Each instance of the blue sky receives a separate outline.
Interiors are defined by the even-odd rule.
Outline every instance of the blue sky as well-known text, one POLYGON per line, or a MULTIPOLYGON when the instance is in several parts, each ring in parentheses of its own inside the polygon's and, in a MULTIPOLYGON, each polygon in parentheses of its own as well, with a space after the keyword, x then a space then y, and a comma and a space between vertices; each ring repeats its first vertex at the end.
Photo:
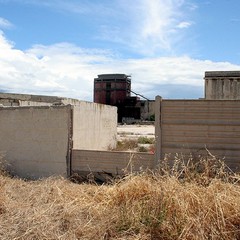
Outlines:
POLYGON ((7 92, 64 96, 92 101, 93 89, 93 80, 98 74, 107 73, 124 73, 132 76, 132 90, 152 99, 157 95, 167 98, 198 98, 203 97, 204 85, 204 72, 214 70, 240 70, 240 50, 239 46, 240 38, 240 4, 239 0, 105 0, 50 0, 0 0, 0 91, 7 92))

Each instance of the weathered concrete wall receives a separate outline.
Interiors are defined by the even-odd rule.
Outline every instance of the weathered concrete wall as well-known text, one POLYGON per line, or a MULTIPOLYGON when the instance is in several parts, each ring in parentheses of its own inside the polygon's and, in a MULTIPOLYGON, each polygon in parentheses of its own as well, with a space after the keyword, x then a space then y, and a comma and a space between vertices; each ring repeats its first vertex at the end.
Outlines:
POLYGON ((69 105, 67 104, 74 105, 78 105, 81 101, 76 99, 66 98, 54 96, 34 95, 24 94, 4 93, 0 93, 0 103, 4 106, 42 106, 61 105, 69 105))
POLYGON ((63 98, 61 98, 53 96, 48 96, 34 95, 24 94, 4 93, 0 93, 0 104, 2 104, 5 106, 40 106, 51 105, 55 103, 61 103, 61 102, 63 98))
POLYGON ((152 120, 150 119, 155 113, 155 101, 153 100, 142 100, 141 103, 141 119, 144 120, 152 120))
POLYGON ((71 106, 59 106, 57 107, 28 107, 6 108, 0 108, 0 153, 8 164, 8 168, 16 175, 26 178, 36 178, 47 177, 53 175, 58 175, 67 176, 67 172, 68 168, 67 164, 69 131, 70 127, 71 106))
POLYGON ((29 101, 25 101, 19 100, 19 105, 17 105, 22 107, 27 106, 50 106, 54 105, 52 103, 44 102, 39 102, 29 101))
POLYGON ((227 165, 234 171, 240 171, 240 163, 239 159, 240 153, 240 100, 166 100, 163 99, 158 106, 159 118, 156 117, 157 122, 155 127, 156 131, 156 138, 159 145, 156 146, 156 151, 159 152, 159 159, 163 159, 165 155, 171 154, 168 159, 174 159, 175 154, 177 153, 182 157, 186 155, 192 154, 193 157, 197 157, 200 155, 206 155, 208 150, 214 155, 224 160, 227 165))
POLYGON ((116 175, 120 175, 133 172, 146 170, 147 169, 153 169, 153 165, 154 155, 147 153, 123 152, 99 151, 77 150, 73 150, 72 155, 72 171, 77 173, 84 174, 84 173, 88 174, 90 172, 97 173, 107 172, 116 175))
POLYGON ((76 106, 69 105, 63 106, 5 107, 0 107, 0 157, 2 154, 8 165, 8 169, 15 175, 25 178, 38 178, 47 177, 53 175, 61 175, 65 177, 70 174, 70 151, 72 147, 76 149, 101 150, 105 150, 116 147, 117 124, 117 108, 115 107, 87 102, 76 101, 76 106))
POLYGON ((80 101, 82 102, 78 102, 78 106, 73 106, 73 149, 103 150, 107 150, 109 148, 113 148, 116 146, 117 132, 117 108, 112 106, 80 101))
POLYGON ((205 72, 205 98, 208 100, 239 100, 240 98, 240 71, 213 71, 211 72, 205 72))

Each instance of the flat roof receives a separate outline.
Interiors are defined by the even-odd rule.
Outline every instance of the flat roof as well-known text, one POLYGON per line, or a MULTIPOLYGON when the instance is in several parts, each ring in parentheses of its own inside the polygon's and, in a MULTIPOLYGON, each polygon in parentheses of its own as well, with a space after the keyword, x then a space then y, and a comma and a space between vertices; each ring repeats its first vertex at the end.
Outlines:
POLYGON ((98 78, 101 79, 126 79, 126 78, 130 79, 131 76, 124 74, 114 73, 116 74, 102 74, 98 75, 98 78))
POLYGON ((240 77, 240 71, 206 71, 205 74, 205 78, 208 77, 240 77))

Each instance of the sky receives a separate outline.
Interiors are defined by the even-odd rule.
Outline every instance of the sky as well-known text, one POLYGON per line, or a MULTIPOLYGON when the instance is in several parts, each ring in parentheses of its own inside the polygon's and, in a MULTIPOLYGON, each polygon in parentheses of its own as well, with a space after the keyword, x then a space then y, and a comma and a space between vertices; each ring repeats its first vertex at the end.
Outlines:
POLYGON ((117 73, 123 73, 131 76, 132 82, 132 90, 150 99, 154 99, 157 94, 168 99, 192 99, 204 97, 204 77, 205 71, 217 71, 240 70, 240 0, 67 0, 0 0, 0 92, 46 95, 75 98, 88 101, 93 101, 93 81, 98 74, 117 73))

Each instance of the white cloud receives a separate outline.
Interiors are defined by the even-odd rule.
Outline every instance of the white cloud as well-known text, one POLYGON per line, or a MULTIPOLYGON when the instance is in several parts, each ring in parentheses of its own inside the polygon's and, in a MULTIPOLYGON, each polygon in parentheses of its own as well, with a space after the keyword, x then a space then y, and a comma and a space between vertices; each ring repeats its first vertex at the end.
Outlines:
POLYGON ((187 15, 191 15, 190 13, 196 9, 188 1, 184 0, 139 0, 135 1, 119 0, 115 0, 116 5, 115 6, 117 10, 115 13, 114 18, 112 16, 108 25, 102 25, 100 29, 103 39, 123 44, 138 53, 148 56, 159 56, 159 54, 172 52, 177 45, 175 43, 182 40, 181 36, 186 32, 181 31, 184 28, 189 28, 193 23, 188 19, 187 15), (114 25, 110 24, 114 21, 114 25))
POLYGON ((188 22, 184 21, 185 22, 181 22, 177 25, 178 26, 176 27, 181 29, 190 27, 192 24, 192 22, 188 22))
POLYGON ((84 1, 75 1, 71 0, 67 1, 61 0, 44 0, 40 1, 36 0, 9 0, 23 4, 31 4, 50 8, 54 11, 75 14, 76 20, 82 16, 86 17, 96 23, 98 23, 98 31, 94 37, 102 40, 120 44, 122 48, 126 48, 131 51, 146 56, 158 56, 167 53, 173 53, 178 44, 182 39, 182 35, 186 33, 186 29, 190 27, 192 22, 190 18, 191 12, 195 10, 197 6, 190 2, 194 0, 137 0, 131 1, 127 0, 97 1, 92 1, 88 0, 84 1))
POLYGON ((0 28, 10 28, 14 25, 6 19, 1 17, 0 18, 0 28))
MULTIPOLYGON (((117 0, 100 2, 96 1, 86 0, 81 1, 69 0, 68 1, 64 0, 40 0, 42 1, 36 0, 8 0, 6 1, 10 2, 27 5, 32 5, 49 8, 56 11, 69 12, 79 14, 89 14, 93 15, 93 16, 97 14, 102 16, 103 15, 111 15, 113 11, 114 13, 116 10, 114 6, 115 6, 115 2, 119 0, 117 0)), ((0 2, 3 1, 5 0, 0 0, 0 2)))
POLYGON ((126 0, 120 0, 104 1, 100 3, 93 1, 80 1, 46 0, 42 1, 32 0, 24 0, 25 3, 28 3, 40 5, 51 8, 57 11, 70 12, 77 15, 87 15, 89 19, 97 20, 99 24, 99 32, 96 38, 106 41, 114 42, 122 45, 122 47, 126 47, 132 51, 147 56, 156 56, 162 53, 166 53, 172 52, 177 45, 176 42, 181 41, 181 37, 184 33, 182 30, 190 27, 192 22, 188 19, 187 15, 191 15, 190 13, 196 9, 196 5, 192 4, 192 0, 136 0, 132 1, 126 0))
POLYGON ((132 88, 134 91, 152 99, 157 95, 161 95, 165 98, 193 98, 203 97, 203 79, 205 71, 214 70, 238 70, 240 66, 231 64, 227 62, 216 62, 193 59, 187 56, 175 57, 156 57, 140 59, 122 59, 114 55, 110 52, 96 49, 83 49, 68 43, 61 43, 49 46, 37 45, 26 51, 18 50, 14 48, 13 44, 6 39, 3 34, 0 34, 0 89, 5 91, 21 93, 55 95, 81 99, 92 101, 93 89, 93 80, 98 74, 107 73, 124 73, 132 75, 132 88))

